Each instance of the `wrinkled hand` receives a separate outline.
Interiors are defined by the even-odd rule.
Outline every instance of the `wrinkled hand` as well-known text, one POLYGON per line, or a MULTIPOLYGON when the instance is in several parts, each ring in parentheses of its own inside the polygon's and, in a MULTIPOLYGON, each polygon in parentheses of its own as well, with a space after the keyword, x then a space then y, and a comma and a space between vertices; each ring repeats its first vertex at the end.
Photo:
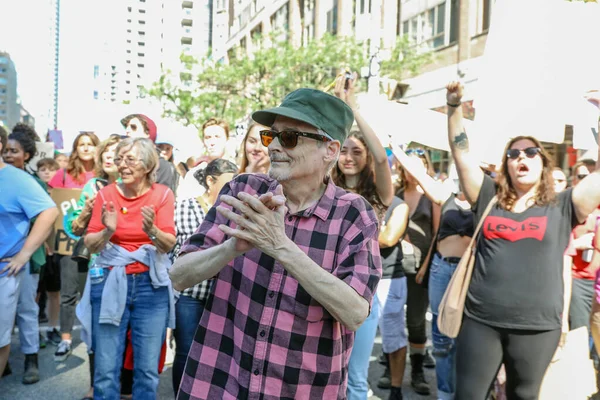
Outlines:
POLYGON ((276 193, 263 195, 258 198, 246 193, 239 193, 237 198, 225 195, 221 195, 221 201, 239 211, 240 215, 222 206, 218 206, 217 211, 222 215, 236 224, 238 228, 232 228, 223 224, 218 227, 227 235, 235 239, 235 247, 237 251, 244 252, 254 247, 273 257, 282 248, 286 245, 288 239, 285 233, 285 226, 284 217, 287 210, 281 186, 277 186, 276 193))
POLYGON ((157 229, 154 225, 154 223, 156 216, 153 206, 145 206, 141 208, 141 210, 143 219, 142 224, 142 229, 147 235, 152 236, 156 234, 157 229))
POLYGON ((334 90, 335 96, 339 98, 348 104, 348 106, 354 110, 357 108, 357 104, 355 94, 355 89, 354 85, 357 78, 357 74, 352 72, 352 79, 349 80, 348 85, 348 89, 345 89, 346 78, 346 74, 344 73, 339 76, 336 79, 334 90))
POLYGON ((447 91, 446 95, 447 103, 452 104, 459 104, 463 96, 464 86, 459 82, 450 82, 446 87, 447 91))
POLYGON ((17 255, 0 260, 0 262, 8 262, 8 264, 4 267, 0 273, 4 273, 8 270, 8 276, 12 276, 18 274, 26 263, 29 261, 30 257, 25 256, 24 254, 20 252, 17 255))
POLYGON ((600 90, 589 90, 584 97, 591 103, 595 105, 596 107, 600 109, 600 90))
POLYGON ((104 202, 102 209, 102 215, 101 220, 103 224, 109 231, 114 232, 116 231, 117 223, 117 212, 113 202, 104 202))

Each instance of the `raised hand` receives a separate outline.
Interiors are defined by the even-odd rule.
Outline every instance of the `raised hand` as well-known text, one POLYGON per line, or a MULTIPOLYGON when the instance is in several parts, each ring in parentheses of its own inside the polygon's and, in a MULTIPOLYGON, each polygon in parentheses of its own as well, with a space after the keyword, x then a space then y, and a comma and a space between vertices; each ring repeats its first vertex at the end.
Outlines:
POLYGON ((339 75, 335 82, 334 92, 335 96, 339 98, 348 104, 353 110, 357 108, 357 104, 355 94, 355 82, 357 78, 357 74, 352 72, 352 79, 348 79, 348 89, 345 88, 346 80, 346 73, 339 75))
POLYGON ((464 86, 459 82, 450 82, 446 87, 447 91, 446 96, 448 104, 452 104, 459 105, 463 96, 464 86))
POLYGON ((117 212, 115 208, 114 203, 110 201, 103 204, 102 211, 102 215, 101 220, 104 226, 111 232, 115 232, 117 227, 117 212))
POLYGON ((600 90, 591 90, 586 93, 584 97, 591 103, 593 104, 600 109, 600 90))

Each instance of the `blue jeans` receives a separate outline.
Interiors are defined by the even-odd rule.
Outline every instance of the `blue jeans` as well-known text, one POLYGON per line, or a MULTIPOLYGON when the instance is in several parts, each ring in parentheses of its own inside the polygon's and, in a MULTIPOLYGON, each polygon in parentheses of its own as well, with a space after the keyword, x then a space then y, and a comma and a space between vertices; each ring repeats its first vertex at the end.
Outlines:
POLYGON ((39 274, 31 274, 29 271, 29 263, 26 263, 21 273, 22 277, 17 307, 16 319, 19 330, 20 344, 22 353, 26 355, 35 354, 39 352, 39 322, 38 318, 39 312, 39 308, 36 299, 39 280, 39 274))
MULTIPOLYGON (((145 273, 127 275, 127 297, 126 306, 119 326, 99 322, 102 292, 106 278, 103 282, 91 285, 92 323, 95 358, 94 389, 94 399, 111 400, 120 400, 120 378, 128 326, 130 326, 134 360, 133 399, 156 399, 159 381, 158 368, 161 349, 165 339, 169 310, 169 295, 167 287, 152 288, 149 273, 145 273)), ((106 268, 104 273, 110 273, 106 268)))
POLYGON ((438 399, 445 400, 449 400, 454 399, 454 394, 456 386, 456 349, 455 340, 448 337, 440 333, 437 324, 438 312, 439 306, 453 274, 458 264, 452 264, 442 260, 436 253, 430 266, 429 293, 430 306, 433 314, 432 329, 433 354, 436 360, 436 371, 438 394, 438 399))
POLYGON ((172 378, 173 390, 176 397, 180 385, 188 354, 190 349, 205 306, 204 302, 188 296, 181 295, 177 301, 175 308, 176 314, 176 328, 173 332, 176 345, 176 350, 173 365, 172 378))
POLYGON ((355 333, 355 338, 354 343, 349 361, 348 372, 347 400, 366 400, 368 391, 368 377, 369 361, 372 351, 377 330, 380 311, 379 300, 375 294, 372 304, 371 313, 355 333))

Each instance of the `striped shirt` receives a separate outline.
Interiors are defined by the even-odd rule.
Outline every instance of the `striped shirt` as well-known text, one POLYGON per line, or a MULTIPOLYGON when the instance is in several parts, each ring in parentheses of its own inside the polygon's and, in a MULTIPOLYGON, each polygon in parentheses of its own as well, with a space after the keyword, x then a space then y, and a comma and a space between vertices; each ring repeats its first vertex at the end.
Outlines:
MULTIPOLYGON (((292 277, 279 262, 254 248, 226 265, 215 279, 213 295, 209 298, 191 347, 177 399, 345 399, 348 363, 354 339, 354 333, 341 324, 292 277)), ((381 275, 381 262, 377 240, 378 222, 372 207, 360 196, 346 192, 333 184, 330 180, 321 199, 309 209, 285 216, 286 235, 318 265, 347 284, 370 303, 381 275)), ((221 244, 227 239, 218 226, 224 224, 235 227, 234 223, 226 219, 213 208, 208 213, 200 228, 182 248, 182 253, 200 251, 221 244)), ((243 174, 227 184, 221 193, 236 196, 241 192, 258 195, 274 191, 278 183, 263 175, 243 174)))

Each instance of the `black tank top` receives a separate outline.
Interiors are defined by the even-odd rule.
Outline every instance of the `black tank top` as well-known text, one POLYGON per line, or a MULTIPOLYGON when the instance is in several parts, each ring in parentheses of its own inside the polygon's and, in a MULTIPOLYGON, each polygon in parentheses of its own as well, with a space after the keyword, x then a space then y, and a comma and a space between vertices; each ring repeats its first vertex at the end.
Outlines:
POLYGON ((452 195, 443 205, 438 235, 437 240, 440 241, 452 235, 456 235, 472 237, 474 233, 474 222, 473 213, 470 209, 466 210, 463 209, 455 202, 456 196, 452 195))
MULTIPOLYGON (((410 274, 416 274, 429 251, 433 237, 433 203, 424 195, 422 195, 415 210, 409 218, 409 222, 407 230, 407 234, 414 249, 414 254, 404 254, 403 264, 405 273, 410 274)), ((404 200, 404 190, 398 192, 397 196, 404 200)))

